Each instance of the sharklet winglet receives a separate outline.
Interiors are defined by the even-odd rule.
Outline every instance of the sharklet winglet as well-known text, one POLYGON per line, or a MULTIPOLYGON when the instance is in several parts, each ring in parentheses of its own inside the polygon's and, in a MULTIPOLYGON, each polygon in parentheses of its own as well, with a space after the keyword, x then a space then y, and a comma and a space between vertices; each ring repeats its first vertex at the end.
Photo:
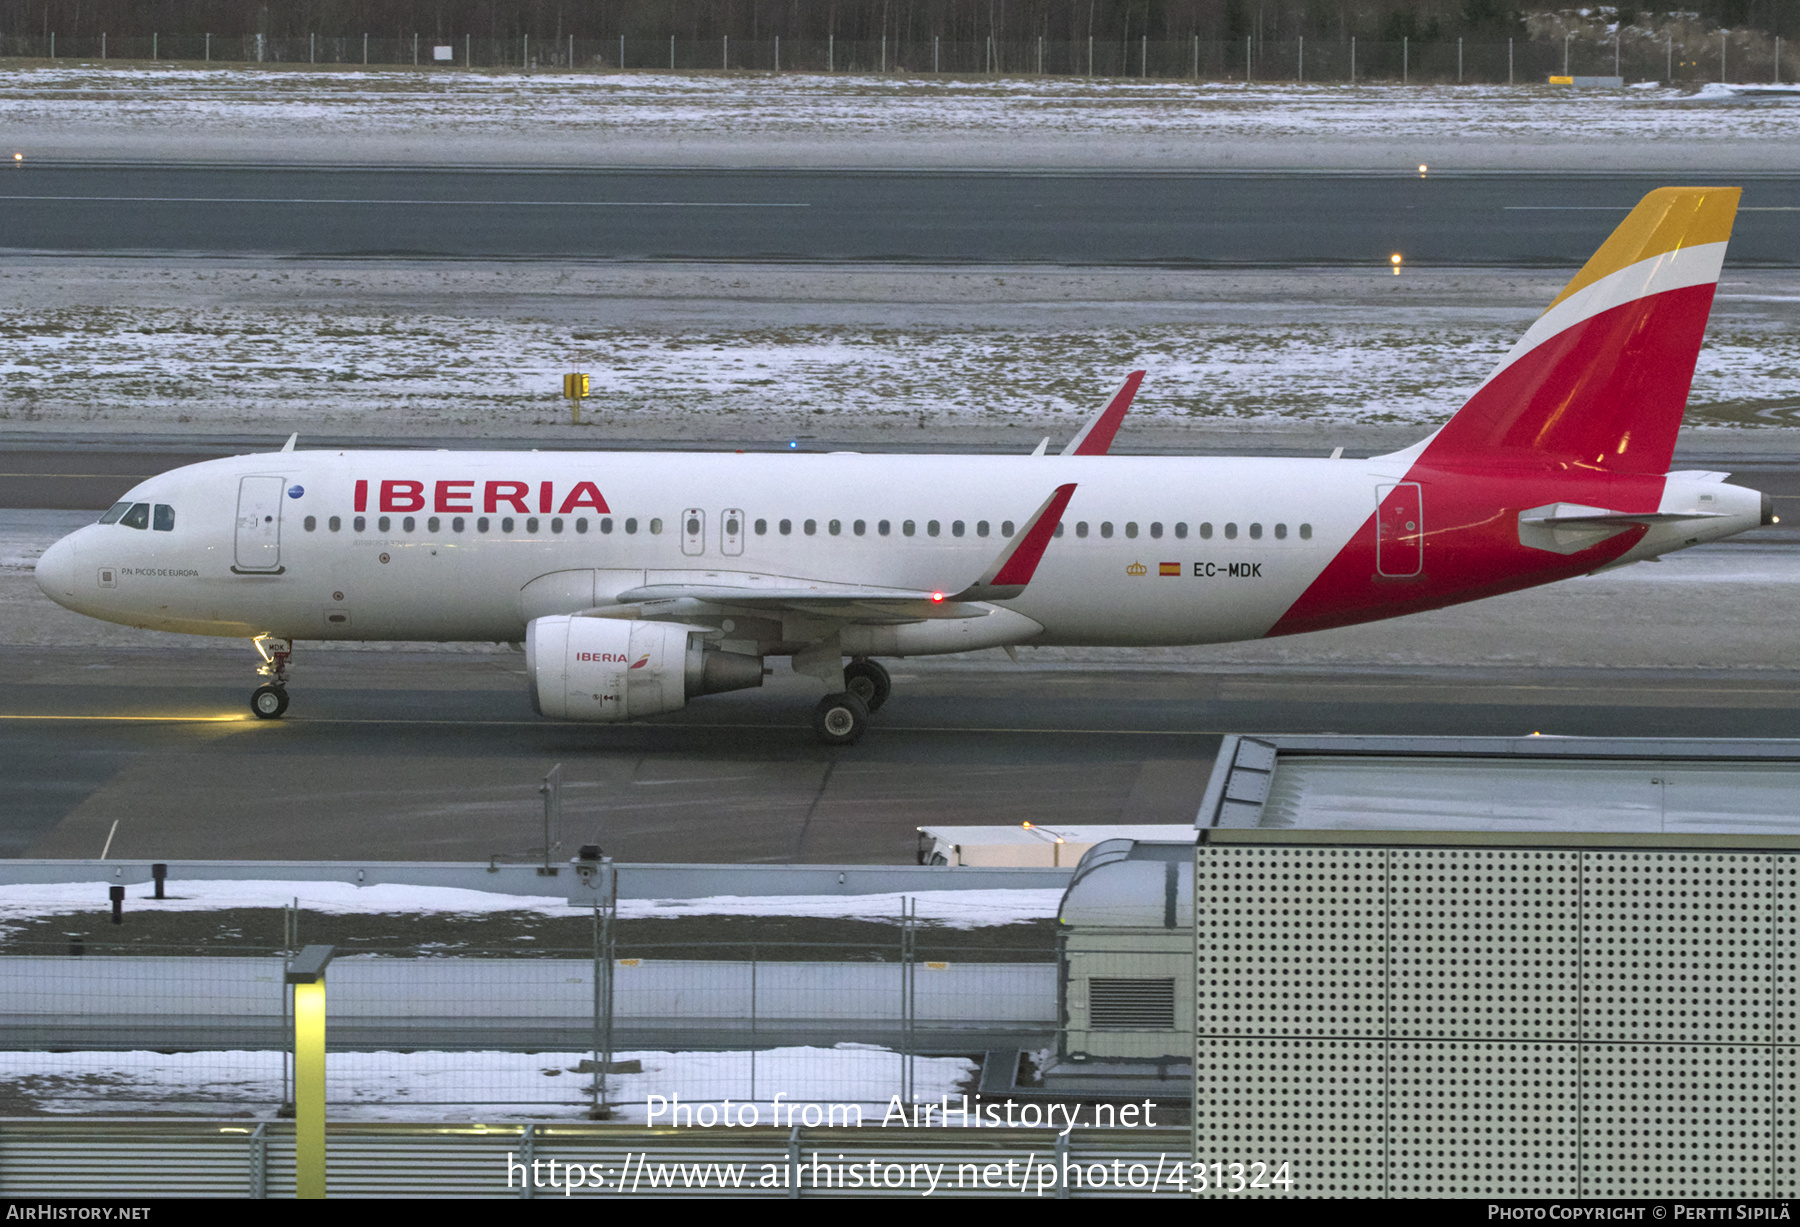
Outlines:
POLYGON ((987 571, 970 586, 946 599, 957 601, 977 601, 1015 598, 1022 593, 1031 580, 1077 487, 1075 483, 1067 483, 1056 488, 1002 551, 987 571))
POLYGON ((1086 424, 1062 451, 1061 455, 1106 455, 1139 388, 1146 372, 1139 370, 1131 372, 1103 410, 1086 424))

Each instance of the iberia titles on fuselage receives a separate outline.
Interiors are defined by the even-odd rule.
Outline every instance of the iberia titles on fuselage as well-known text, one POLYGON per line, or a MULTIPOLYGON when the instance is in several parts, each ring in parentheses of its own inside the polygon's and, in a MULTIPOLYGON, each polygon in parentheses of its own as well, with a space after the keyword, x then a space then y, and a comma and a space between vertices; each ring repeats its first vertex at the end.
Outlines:
POLYGON ((1107 451, 1142 374, 1137 372, 1063 454, 1020 456, 287 450, 191 465, 142 482, 100 520, 53 545, 37 566, 40 585, 58 603, 99 618, 157 630, 255 638, 272 663, 252 709, 265 716, 286 708, 286 658, 295 639, 516 641, 526 644, 534 701, 547 716, 611 721, 676 709, 696 695, 761 684, 765 657, 784 656, 828 687, 814 722, 827 741, 854 741, 889 690, 877 658, 1026 645, 1202 644, 1316 630, 1436 608, 1629 563, 1752 528, 1770 519, 1768 498, 1711 473, 1667 471, 1738 198, 1736 188, 1667 188, 1646 196, 1456 416, 1430 438, 1402 452, 1365 460, 1125 457, 1107 451))

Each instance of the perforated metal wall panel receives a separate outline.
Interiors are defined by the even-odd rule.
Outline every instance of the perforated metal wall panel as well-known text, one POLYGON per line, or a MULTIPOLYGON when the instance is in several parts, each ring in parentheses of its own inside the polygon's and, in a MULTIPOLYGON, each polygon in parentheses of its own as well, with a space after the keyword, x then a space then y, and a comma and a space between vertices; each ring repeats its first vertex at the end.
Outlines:
POLYGON ((1218 848, 1202 845, 1196 860, 1196 944, 1197 1026, 1209 1034, 1323 1036, 1385 1035, 1386 850, 1333 850, 1309 848, 1218 848))
POLYGON ((1432 1197, 1503 1196, 1510 1197, 1573 1196, 1577 1191, 1580 1152, 1577 1139, 1578 1049, 1574 1044, 1395 1041, 1390 1047, 1388 1195, 1432 1197))
POLYGON ((1785 852, 1203 845, 1196 848, 1196 1160, 1291 1162, 1294 1195, 1742 1198, 1800 1195, 1800 855, 1785 852))
POLYGON ((1586 1038, 1651 1041, 1767 1042, 1772 1038, 1771 857, 1759 855, 1629 851, 1583 853, 1583 1030, 1586 1038))
POLYGON ((1436 849, 1394 849, 1390 854, 1392 1035, 1457 1039, 1575 1039, 1579 981, 1580 865, 1577 853, 1436 849))
POLYGON ((1291 1163, 1293 1172, 1305 1172, 1304 1188, 1294 1192, 1310 1196, 1382 1196, 1386 1194, 1385 1116, 1387 1045, 1385 1041, 1330 1039, 1223 1038, 1200 1041, 1196 1064, 1196 1119, 1206 1123, 1197 1133, 1196 1163, 1291 1163))

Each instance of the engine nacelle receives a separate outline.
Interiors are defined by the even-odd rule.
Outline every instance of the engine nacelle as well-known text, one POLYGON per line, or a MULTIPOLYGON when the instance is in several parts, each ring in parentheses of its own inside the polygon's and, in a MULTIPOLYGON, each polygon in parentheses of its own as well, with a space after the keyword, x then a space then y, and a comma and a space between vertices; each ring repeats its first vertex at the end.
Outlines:
POLYGON ((525 645, 533 706, 543 716, 570 720, 613 721, 632 719, 680 709, 691 697, 762 685, 762 658, 707 649, 696 629, 669 623, 593 617, 549 616, 528 623, 525 645))

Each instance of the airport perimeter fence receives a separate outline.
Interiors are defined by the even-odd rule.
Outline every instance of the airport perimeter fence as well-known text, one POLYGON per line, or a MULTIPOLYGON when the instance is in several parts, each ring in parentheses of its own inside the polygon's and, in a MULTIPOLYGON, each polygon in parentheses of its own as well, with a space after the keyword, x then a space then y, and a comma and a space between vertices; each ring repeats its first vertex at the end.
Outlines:
POLYGON ((1543 84, 1550 76, 1620 77, 1627 82, 1794 82, 1800 72, 1800 58, 1777 37, 1770 46, 1735 44, 1722 32, 1699 44, 1647 38, 1615 42, 1290 40, 978 40, 703 40, 623 38, 553 40, 405 37, 159 35, 131 37, 34 35, 0 37, 0 58, 85 62, 123 61, 518 71, 722 71, 1018 77, 1038 76, 1282 83, 1543 84))
MULTIPOLYGON (((333 1119, 407 1121, 516 1116, 644 1120, 651 1104, 715 1117, 726 1102, 760 1104, 765 1125, 777 1100, 802 1113, 787 1124, 843 1123, 804 1105, 857 1104, 876 1114, 893 1100, 953 1098, 972 1090, 989 1047, 1012 1053, 1056 1046, 1058 964, 1050 944, 1010 945, 971 940, 967 934, 896 923, 892 942, 620 942, 599 922, 588 947, 500 950, 342 949, 327 971, 327 1100, 333 1119)), ((86 938, 78 944, 10 939, 0 957, 0 1115, 217 1115, 269 1118, 292 1101, 292 993, 283 974, 296 949, 107 943, 86 938)))

